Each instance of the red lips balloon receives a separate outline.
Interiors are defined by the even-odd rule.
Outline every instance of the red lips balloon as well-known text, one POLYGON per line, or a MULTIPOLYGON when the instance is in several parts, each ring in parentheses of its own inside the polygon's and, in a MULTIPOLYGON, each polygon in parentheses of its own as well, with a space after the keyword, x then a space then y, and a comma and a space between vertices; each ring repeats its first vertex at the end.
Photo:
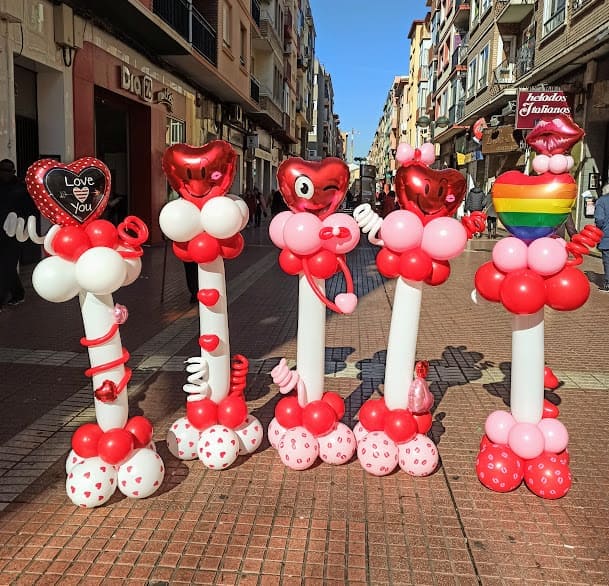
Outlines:
POLYGON ((233 181, 236 170, 237 154, 228 142, 221 140, 214 140, 201 147, 194 147, 182 143, 174 145, 165 150, 162 161, 162 168, 172 188, 184 198, 201 208, 206 201, 213 197, 225 195, 228 191, 233 181))
POLYGON ((466 187, 466 180, 462 174, 453 169, 434 170, 419 161, 409 161, 397 170, 396 179, 396 191, 401 208, 415 213, 421 220, 425 224, 437 217, 452 216, 457 210, 465 195, 466 187))
POLYGON ((347 166, 341 159, 330 157, 318 162, 306 161, 300 158, 289 158, 282 163, 277 172, 279 188, 288 207, 294 212, 309 212, 323 220, 336 211, 346 194, 349 181, 349 170, 347 166))
POLYGON ((25 179, 27 188, 39 211, 54 224, 65 226, 83 226, 100 216, 107 205, 111 186, 111 178, 109 170, 102 161, 91 157, 84 157, 66 165, 52 159, 43 159, 35 162, 28 169, 25 179))

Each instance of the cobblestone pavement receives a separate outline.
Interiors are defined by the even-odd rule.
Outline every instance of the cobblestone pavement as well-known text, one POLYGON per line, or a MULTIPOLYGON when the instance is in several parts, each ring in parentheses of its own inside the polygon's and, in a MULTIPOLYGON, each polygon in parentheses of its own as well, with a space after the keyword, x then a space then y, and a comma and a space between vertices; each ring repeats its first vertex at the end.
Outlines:
MULTIPOLYGON (((501 307, 484 302, 475 305, 470 298, 474 271, 490 257, 491 240, 472 241, 464 254, 452 263, 452 275, 445 285, 424 290, 416 357, 431 361, 430 381, 436 399, 432 435, 440 450, 443 466, 430 478, 413 478, 399 471, 381 479, 365 474, 356 459, 339 468, 320 463, 303 473, 286 469, 266 440, 259 451, 222 472, 207 471, 199 461, 181 462, 172 457, 163 442, 170 424, 184 413, 183 360, 198 352, 198 316, 188 301, 182 265, 162 247, 146 248, 142 277, 114 297, 131 311, 121 333, 124 345, 131 353, 130 415, 144 414, 154 422, 156 446, 167 468, 163 487, 150 498, 136 502, 117 493, 106 506, 89 510, 75 508, 65 495, 65 460, 72 432, 84 422, 94 420, 91 386, 82 374, 89 360, 78 342, 83 332, 77 301, 54 305, 40 300, 31 289, 28 270, 23 277, 28 287, 26 304, 0 312, 0 403, 4 416, 0 432, 0 584, 355 584, 609 584, 609 457, 607 453, 609 397, 609 297, 594 286, 588 304, 576 312, 545 311, 546 360, 563 384, 547 397, 560 406, 561 418, 569 430, 573 487, 565 498, 552 502, 535 497, 523 486, 508 495, 489 492, 477 480, 474 463, 486 416, 509 401, 511 318, 501 307), (167 276, 162 288, 164 260, 167 276)), ((246 230, 247 250, 236 260, 226 262, 232 351, 250 358, 247 394, 250 411, 267 426, 278 397, 269 372, 282 356, 295 363, 297 279, 279 271, 276 252, 261 229, 246 230)), ((361 303, 353 316, 328 315, 326 337, 326 386, 346 398, 345 422, 351 426, 362 402, 381 391, 394 282, 381 279, 374 266, 374 249, 364 242, 349 257, 361 303)), ((586 258, 582 268, 594 284, 602 271, 599 258, 586 258)), ((332 297, 344 284, 339 280, 328 283, 332 297)))

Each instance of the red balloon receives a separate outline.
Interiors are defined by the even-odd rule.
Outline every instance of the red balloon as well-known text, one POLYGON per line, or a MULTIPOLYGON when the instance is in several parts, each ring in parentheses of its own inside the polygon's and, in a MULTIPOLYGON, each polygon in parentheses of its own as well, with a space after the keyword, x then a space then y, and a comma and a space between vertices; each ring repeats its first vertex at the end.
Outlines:
POLYGON ((201 263, 207 263, 216 259, 220 253, 220 246, 218 240, 206 233, 199 234, 189 241, 187 247, 188 253, 194 262, 201 263))
POLYGON ((337 415, 331 405, 324 401, 320 400, 316 400, 306 405, 303 411, 302 418, 302 425, 315 436, 321 436, 325 435, 331 431, 336 427, 337 419, 337 415))
POLYGON ((279 256, 279 265, 283 271, 290 275, 297 275, 303 270, 302 259, 287 249, 283 249, 279 256))
POLYGON ((73 261, 77 260, 83 252, 91 248, 91 242, 85 231, 79 226, 66 226, 59 229, 53 238, 52 242, 52 246, 57 255, 66 260, 73 261))
POLYGON ((508 492, 513 490, 521 484, 524 474, 524 465, 522 460, 507 446, 490 443, 479 452, 476 462, 476 472, 481 483, 486 487, 496 492, 508 492))
POLYGON ((333 276, 338 270, 337 256, 328 250, 323 249, 310 256, 307 260, 310 270, 313 276, 320 279, 327 279, 333 276))
POLYGON ((86 423, 81 426, 73 433, 71 442, 72 448, 79 457, 86 458, 93 457, 98 455, 98 444, 99 440, 104 433, 98 424, 94 423, 86 423))
POLYGON ((400 261, 401 255, 387 248, 382 248, 376 256, 376 263, 380 274, 387 278, 396 278, 400 273, 400 261))
POLYGON ((500 299, 500 292, 501 286, 505 278, 505 274, 495 267, 493 262, 489 261, 479 267, 475 275, 475 287, 479 294, 485 299, 492 302, 498 302, 500 299))
POLYGON ((134 437, 128 430, 121 428, 115 428, 108 431, 104 432, 98 443, 99 457, 109 464, 114 465, 118 464, 127 458, 134 448, 134 437))
POLYGON ((432 286, 437 286, 442 284, 449 278, 451 271, 450 263, 446 260, 440 260, 432 259, 432 271, 430 276, 425 279, 425 283, 426 283, 432 286))
POLYGON ((104 246, 102 247, 116 248, 118 244, 118 233, 116 227, 108 220, 99 219, 91 222, 85 227, 85 231, 93 247, 104 246))
POLYGON ((222 239, 218 241, 220 248, 220 253, 224 259, 233 259, 239 256, 242 252, 244 248, 245 244, 243 236, 239 233, 227 239, 222 239))
POLYGON ((480 451, 484 451, 488 446, 493 445, 493 444, 486 435, 486 434, 482 436, 479 447, 480 451))
POLYGON ((188 243, 173 242, 172 247, 174 253, 177 258, 185 262, 194 262, 188 251, 188 243))
POLYGON ((345 411, 345 406, 343 398, 339 394, 335 392, 325 392, 322 396, 322 400, 330 405, 333 409, 339 421, 343 418, 345 411))
POLYGON ((186 404, 186 415, 190 423, 199 430, 203 430, 218 423, 218 406, 214 401, 208 398, 202 398, 204 399, 192 400, 188 400, 186 404))
POLYGON ((505 278, 500 289, 500 297, 503 304, 508 311, 517 315, 532 314, 543 308, 546 298, 546 291, 543 277, 528 269, 523 269, 509 273, 505 278))
POLYGON ((125 429, 131 433, 135 437, 134 446, 136 448, 140 448, 147 447, 151 441, 153 436, 153 427, 150 421, 145 416, 135 416, 128 420, 125 429))
POLYGON ((417 424, 411 412, 406 409, 395 409, 387 412, 385 419, 384 431, 392 440, 398 444, 404 443, 414 438, 418 431, 417 424))
POLYGON ((563 497, 569 490, 572 483, 572 479, 568 462, 568 457, 557 454, 547 452, 543 452, 539 457, 527 461, 524 477, 527 487, 535 494, 540 497, 547 499, 557 499, 563 497))
POLYGON ((547 300, 547 304, 555 310, 564 311, 569 311, 577 309, 583 305, 588 299, 590 292, 590 287, 589 282, 585 275, 579 270, 573 267, 565 267, 563 270, 549 278, 545 282, 547 300))
POLYGON ((222 399, 218 405, 217 410, 218 422, 222 425, 234 429, 238 427, 247 419, 248 411, 246 403, 242 396, 233 394, 222 399))
POLYGON ((545 398, 543 402, 543 407, 542 418, 558 418, 559 414, 559 408, 545 398))
POLYGON ((385 418, 388 411, 384 399, 370 399, 361 406, 359 413, 359 420, 368 431, 383 431, 385 426, 385 418))
MULTIPOLYGON (((547 389, 552 390, 556 389, 559 385, 559 380, 555 375, 550 367, 546 366, 544 368, 544 388, 547 389)), ((547 282, 546 285, 547 288, 547 282)))
POLYGON ((412 249, 402 253, 400 261, 400 274, 405 279, 416 281, 423 281, 432 275, 432 261, 429 255, 421 249, 412 249))
POLYGON ((300 406, 296 397, 292 396, 288 396, 281 399, 277 404, 275 408, 275 417, 280 425, 286 429, 290 429, 302 425, 303 417, 303 410, 300 406))
POLYGON ((413 417, 417 426, 417 432, 421 434, 427 434, 431 428, 433 423, 433 417, 431 412, 425 412, 420 414, 413 414, 413 417))

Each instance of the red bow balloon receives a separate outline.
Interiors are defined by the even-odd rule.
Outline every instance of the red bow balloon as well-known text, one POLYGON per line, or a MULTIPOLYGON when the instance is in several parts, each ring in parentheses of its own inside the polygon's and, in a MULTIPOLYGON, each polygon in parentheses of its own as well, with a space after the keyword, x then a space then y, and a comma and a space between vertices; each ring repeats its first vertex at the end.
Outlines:
POLYGON ((235 175, 237 154, 228 142, 221 140, 214 140, 201 147, 194 147, 182 143, 174 145, 165 150, 161 165, 171 187, 183 197, 201 208, 206 201, 213 197, 225 195, 232 184, 235 175))
POLYGON ((107 204, 111 187, 110 171, 102 161, 92 157, 84 157, 66 165, 52 159, 43 159, 35 162, 28 168, 25 179, 27 188, 40 213, 53 223, 63 226, 72 226, 85 225, 101 215, 107 204))

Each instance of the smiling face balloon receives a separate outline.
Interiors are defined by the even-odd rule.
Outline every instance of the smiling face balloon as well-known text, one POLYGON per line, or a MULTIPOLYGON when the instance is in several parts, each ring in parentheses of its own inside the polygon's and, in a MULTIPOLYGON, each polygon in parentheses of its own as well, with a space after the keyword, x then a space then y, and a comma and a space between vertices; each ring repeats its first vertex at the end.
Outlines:
POLYGON ((303 212, 312 213, 322 220, 335 212, 346 195, 349 179, 349 170, 347 166, 341 159, 330 157, 319 162, 311 161, 306 161, 300 158, 290 158, 284 161, 280 166, 277 173, 279 188, 287 205, 294 213, 303 212))

